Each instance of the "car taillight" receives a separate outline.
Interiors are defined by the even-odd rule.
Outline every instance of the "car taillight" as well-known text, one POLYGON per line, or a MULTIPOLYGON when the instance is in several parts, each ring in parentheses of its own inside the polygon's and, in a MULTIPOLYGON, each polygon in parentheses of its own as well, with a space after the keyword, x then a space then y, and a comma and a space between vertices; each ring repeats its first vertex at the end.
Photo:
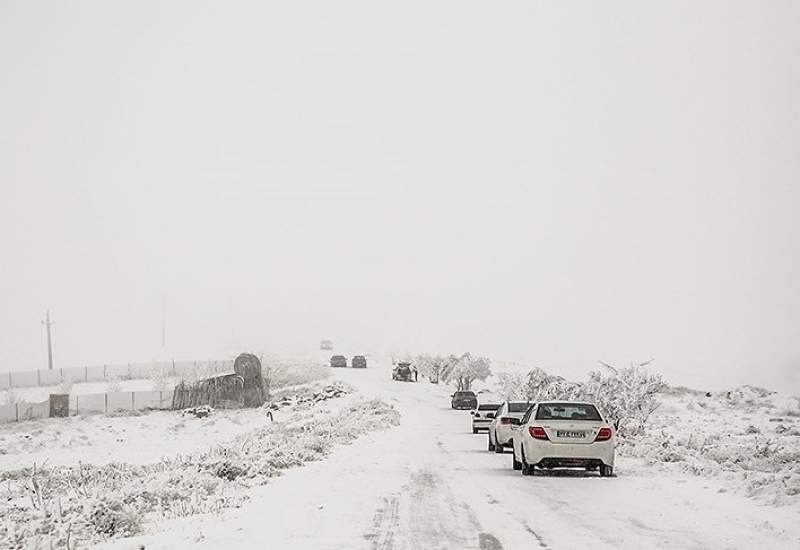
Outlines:
POLYGON ((612 432, 610 428, 604 427, 599 430, 595 439, 596 442, 605 441, 609 440, 612 436, 612 432))
POLYGON ((510 425, 512 422, 512 418, 510 417, 501 417, 500 420, 500 424, 505 425, 510 425))
POLYGON ((529 431, 530 435, 535 439, 542 440, 549 440, 544 428, 536 426, 530 426, 529 431))

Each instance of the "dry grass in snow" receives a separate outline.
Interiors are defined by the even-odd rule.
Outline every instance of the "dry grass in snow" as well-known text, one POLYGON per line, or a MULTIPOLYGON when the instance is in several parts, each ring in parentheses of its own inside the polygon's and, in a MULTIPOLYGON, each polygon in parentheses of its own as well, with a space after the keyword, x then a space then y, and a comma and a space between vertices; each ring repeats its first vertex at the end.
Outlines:
MULTIPOLYGON (((237 506, 247 498, 247 487, 265 483, 285 469, 323 458, 337 445, 348 443, 365 433, 399 423, 399 415, 390 405, 378 400, 347 400, 332 409, 327 402, 304 401, 281 413, 275 422, 267 422, 264 408, 258 410, 262 419, 259 425, 202 451, 183 454, 144 464, 135 464, 122 461, 105 464, 38 465, 4 471, 0 476, 7 495, 0 507, 0 547, 13 549, 34 548, 73 548, 77 541, 83 543, 138 533, 150 519, 176 517, 213 512, 237 506)), ((167 443, 171 434, 163 430, 150 436, 167 443)), ((202 423, 213 419, 216 412, 206 419, 184 418, 180 421, 202 423)))

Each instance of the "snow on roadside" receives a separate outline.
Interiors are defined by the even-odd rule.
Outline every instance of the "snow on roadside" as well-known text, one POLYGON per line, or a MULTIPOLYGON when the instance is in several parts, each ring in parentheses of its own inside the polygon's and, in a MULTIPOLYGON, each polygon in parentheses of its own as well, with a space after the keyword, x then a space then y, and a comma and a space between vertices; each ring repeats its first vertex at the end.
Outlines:
MULTIPOLYGON (((8 488, 8 500, 0 505, 0 546, 10 548, 63 547, 68 537, 72 540, 95 541, 110 537, 126 536, 149 528, 148 520, 213 512, 241 504, 247 497, 247 486, 262 484, 285 469, 323 458, 337 445, 345 444, 370 431, 384 429, 399 422, 399 416, 392 406, 378 400, 368 401, 353 395, 328 401, 299 398, 274 412, 275 422, 268 422, 266 408, 247 411, 215 411, 207 418, 181 417, 179 413, 153 413, 144 417, 64 419, 76 426, 83 422, 112 426, 127 422, 147 422, 134 430, 163 446, 158 459, 151 450, 141 453, 129 442, 124 445, 137 459, 127 460, 124 452, 91 463, 75 463, 76 456, 88 456, 87 449, 70 455, 69 443, 62 448, 64 456, 44 466, 8 469, 8 462, 0 473, 0 479, 8 488), (224 425, 216 430, 218 438, 209 440, 207 430, 219 421, 224 425), (189 426, 191 435, 175 436, 189 426), (197 440, 203 441, 204 450, 197 450, 197 440)), ((87 445, 108 446, 107 439, 98 441, 94 432, 87 445)), ((34 453, 18 449, 19 458, 31 459, 34 453)), ((50 447, 41 456, 57 456, 50 447)), ((62 425, 63 433, 68 433, 71 427, 62 425)), ((342 391, 331 391, 331 396, 342 395, 342 391)))
POLYGON ((800 407, 797 399, 750 386, 742 386, 731 391, 707 394, 683 388, 674 388, 662 397, 662 405, 652 416, 645 435, 619 440, 618 448, 619 454, 645 459, 648 464, 667 471, 687 472, 700 476, 724 480, 730 488, 769 504, 800 506, 800 407))

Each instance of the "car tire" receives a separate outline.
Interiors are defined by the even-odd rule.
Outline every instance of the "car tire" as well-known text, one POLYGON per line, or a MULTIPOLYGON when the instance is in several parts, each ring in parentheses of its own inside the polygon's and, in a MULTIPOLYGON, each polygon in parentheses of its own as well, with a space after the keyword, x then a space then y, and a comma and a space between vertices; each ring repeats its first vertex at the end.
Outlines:
POLYGON ((522 463, 516 459, 516 455, 512 447, 512 468, 517 471, 522 469, 522 463))
POLYGON ((602 464, 599 469, 600 476, 603 477, 612 477, 613 475, 613 470, 614 470, 613 466, 608 466, 604 464, 602 464))
POLYGON ((494 448, 495 453, 500 454, 504 453, 504 447, 503 445, 496 442, 495 445, 495 450, 494 448))
POLYGON ((473 434, 477 434, 478 433, 478 429, 473 427, 473 434))
POLYGON ((488 451, 492 452, 493 451, 495 450, 495 446, 492 441, 491 432, 489 432, 488 437, 488 451))
POLYGON ((531 476, 535 475, 535 467, 528 464, 525 458, 524 452, 524 448, 521 448, 521 472, 523 476, 531 476))

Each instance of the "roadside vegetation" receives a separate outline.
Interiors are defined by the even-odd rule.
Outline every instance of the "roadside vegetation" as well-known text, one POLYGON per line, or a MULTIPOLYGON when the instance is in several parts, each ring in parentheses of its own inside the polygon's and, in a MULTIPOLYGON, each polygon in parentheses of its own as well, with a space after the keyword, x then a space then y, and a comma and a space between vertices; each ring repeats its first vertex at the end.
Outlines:
MULTIPOLYGON (((363 434, 399 423, 399 415, 393 407, 380 400, 348 399, 332 410, 325 401, 345 396, 347 389, 338 384, 317 392, 310 392, 308 387, 300 388, 291 399, 292 392, 283 392, 282 401, 265 406, 261 425, 201 451, 177 455, 147 464, 113 463, 93 465, 83 463, 53 466, 39 464, 0 473, 5 498, 0 504, 0 547, 12 549, 69 549, 109 538, 130 536, 143 531, 151 520, 219 512, 242 504, 248 497, 247 488, 266 483, 286 469, 324 458, 338 445, 349 443, 363 434), (267 410, 281 410, 279 421, 268 421, 267 410)), ((184 414, 185 422, 210 422, 215 412, 210 410, 211 419, 184 414)), ((152 436, 167 438, 168 432, 152 436)))

